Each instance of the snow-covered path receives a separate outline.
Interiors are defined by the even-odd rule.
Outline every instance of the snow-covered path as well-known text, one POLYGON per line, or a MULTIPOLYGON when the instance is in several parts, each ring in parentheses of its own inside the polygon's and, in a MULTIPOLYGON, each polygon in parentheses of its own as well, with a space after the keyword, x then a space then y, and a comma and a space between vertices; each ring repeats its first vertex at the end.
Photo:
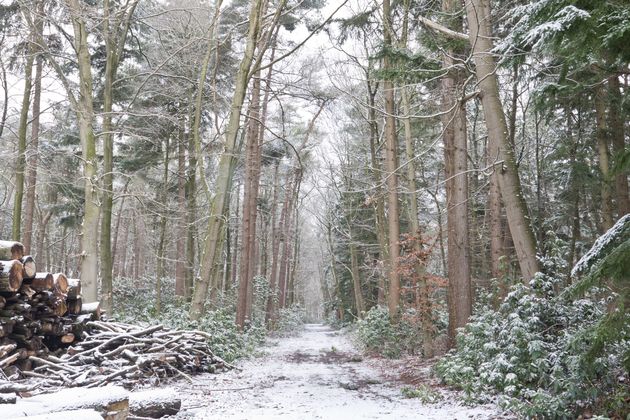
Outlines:
MULTIPOLYGON (((234 371, 218 375, 203 375, 194 378, 195 383, 183 382, 176 383, 184 403, 177 418, 186 419, 301 419, 351 420, 356 419, 487 419, 500 417, 491 407, 465 407, 456 403, 449 392, 440 389, 445 398, 436 404, 424 404, 418 399, 408 399, 403 397, 400 390, 403 384, 381 375, 378 361, 363 360, 346 337, 322 324, 308 324, 301 336, 281 339, 273 346, 266 347, 264 356, 239 363, 242 371, 234 371)), ((387 362, 380 361, 382 367, 387 362)))

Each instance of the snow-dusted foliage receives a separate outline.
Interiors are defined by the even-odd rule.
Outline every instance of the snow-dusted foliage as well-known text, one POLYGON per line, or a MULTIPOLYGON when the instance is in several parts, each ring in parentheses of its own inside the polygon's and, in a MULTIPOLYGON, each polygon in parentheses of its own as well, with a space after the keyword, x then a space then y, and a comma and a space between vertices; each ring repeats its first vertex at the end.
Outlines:
POLYGON ((410 321, 408 317, 403 316, 398 323, 391 323, 389 313, 387 307, 381 306, 374 306, 365 314, 364 318, 359 320, 356 325, 356 336, 357 340, 364 351, 381 355, 390 358, 397 358, 403 355, 419 353, 422 346, 422 332, 419 326, 410 321))
POLYGON ((623 242, 630 240, 630 213, 619 219, 612 228, 603 235, 598 238, 592 247, 578 262, 571 271, 572 276, 576 276, 585 273, 598 261, 602 259, 605 255, 610 253, 611 249, 618 246, 623 242))
POLYGON ((497 311, 487 307, 478 311, 457 337, 457 349, 442 359, 436 367, 437 374, 448 384, 462 388, 469 400, 480 401, 496 398, 506 407, 528 417, 551 418, 575 418, 577 413, 587 410, 605 413, 621 413, 630 393, 622 362, 623 349, 630 346, 630 341, 625 339, 607 343, 607 349, 592 360, 585 357, 595 327, 606 314, 606 302, 593 299, 570 299, 554 294, 557 287, 555 279, 540 273, 531 281, 530 286, 516 285, 497 311))

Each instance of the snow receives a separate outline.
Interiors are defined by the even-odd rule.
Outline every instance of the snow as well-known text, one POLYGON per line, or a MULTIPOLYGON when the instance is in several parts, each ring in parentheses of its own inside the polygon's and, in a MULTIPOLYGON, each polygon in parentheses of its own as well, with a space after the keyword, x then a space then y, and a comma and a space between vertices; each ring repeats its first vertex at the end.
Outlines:
POLYGON ((103 418, 98 412, 93 410, 87 409, 82 409, 80 410, 76 410, 59 412, 55 413, 38 415, 34 416, 28 416, 28 419, 33 420, 98 420, 102 420, 103 418))
POLYGON ((571 275, 574 277, 586 271, 595 261, 601 257, 601 253, 611 244, 618 241, 630 240, 630 214, 626 214, 617 221, 614 226, 596 240, 596 241, 589 251, 579 260, 571 271, 571 275))
POLYGON ((46 415, 53 413, 67 411, 73 411, 79 409, 99 409, 104 406, 108 406, 121 401, 126 401, 129 395, 128 391, 119 386, 108 386, 100 388, 71 388, 63 389, 58 392, 50 394, 43 394, 19 400, 16 404, 4 404, 0 405, 0 411, 2 414, 2 418, 16 418, 39 415, 46 415))
POLYGON ((298 337, 282 339, 274 346, 266 346, 264 356, 240 362, 241 371, 233 371, 220 375, 203 375, 195 378, 193 384, 182 381, 176 385, 183 400, 178 419, 223 419, 227 420, 246 419, 325 419, 336 420, 359 419, 484 419, 498 416, 499 412, 492 406, 468 407, 456 402, 456 393, 439 388, 434 390, 442 396, 439 403, 424 404, 418 399, 406 399, 400 392, 405 384, 390 379, 393 362, 379 359, 363 359, 346 336, 320 324, 306 325, 304 333, 298 337), (389 375, 386 379, 381 372, 381 368, 389 375))

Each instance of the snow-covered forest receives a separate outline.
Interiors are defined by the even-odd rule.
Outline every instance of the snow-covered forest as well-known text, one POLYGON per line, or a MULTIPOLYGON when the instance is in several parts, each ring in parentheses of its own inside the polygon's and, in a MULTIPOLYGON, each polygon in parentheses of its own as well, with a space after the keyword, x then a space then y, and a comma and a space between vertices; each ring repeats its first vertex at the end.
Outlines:
MULTIPOLYGON (((377 405, 356 412, 383 418, 431 417, 626 418, 630 409, 630 6, 623 0, 0 0, 0 404, 14 401, 15 392, 33 391, 37 380, 51 387, 158 384, 146 378, 187 378, 200 370, 225 373, 230 386, 242 389, 231 363, 261 378, 268 374, 257 363, 238 365, 268 348, 270 337, 281 341, 277 356, 267 362, 277 370, 285 363, 360 364, 357 375, 376 375, 363 358, 391 361, 397 380, 371 383, 344 370, 344 393, 375 387, 415 401, 379 415, 377 405), (437 402, 445 411, 422 411, 437 402), (315 358, 319 344, 331 350, 315 358), (328 324, 325 330, 304 323, 328 324)), ((251 407, 251 418, 311 418, 304 412, 262 414, 251 407)), ((244 402, 224 399, 217 403, 222 410, 244 402)))

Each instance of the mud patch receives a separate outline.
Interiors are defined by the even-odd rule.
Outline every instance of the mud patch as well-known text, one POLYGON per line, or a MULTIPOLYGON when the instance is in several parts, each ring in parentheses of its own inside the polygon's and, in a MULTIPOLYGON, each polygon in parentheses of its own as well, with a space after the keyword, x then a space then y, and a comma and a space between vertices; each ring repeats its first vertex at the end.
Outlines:
POLYGON ((287 355, 285 359, 289 362, 298 364, 305 363, 339 364, 354 363, 358 363, 363 361, 362 356, 357 353, 346 352, 335 350, 324 350, 317 354, 303 352, 299 350, 287 355))

